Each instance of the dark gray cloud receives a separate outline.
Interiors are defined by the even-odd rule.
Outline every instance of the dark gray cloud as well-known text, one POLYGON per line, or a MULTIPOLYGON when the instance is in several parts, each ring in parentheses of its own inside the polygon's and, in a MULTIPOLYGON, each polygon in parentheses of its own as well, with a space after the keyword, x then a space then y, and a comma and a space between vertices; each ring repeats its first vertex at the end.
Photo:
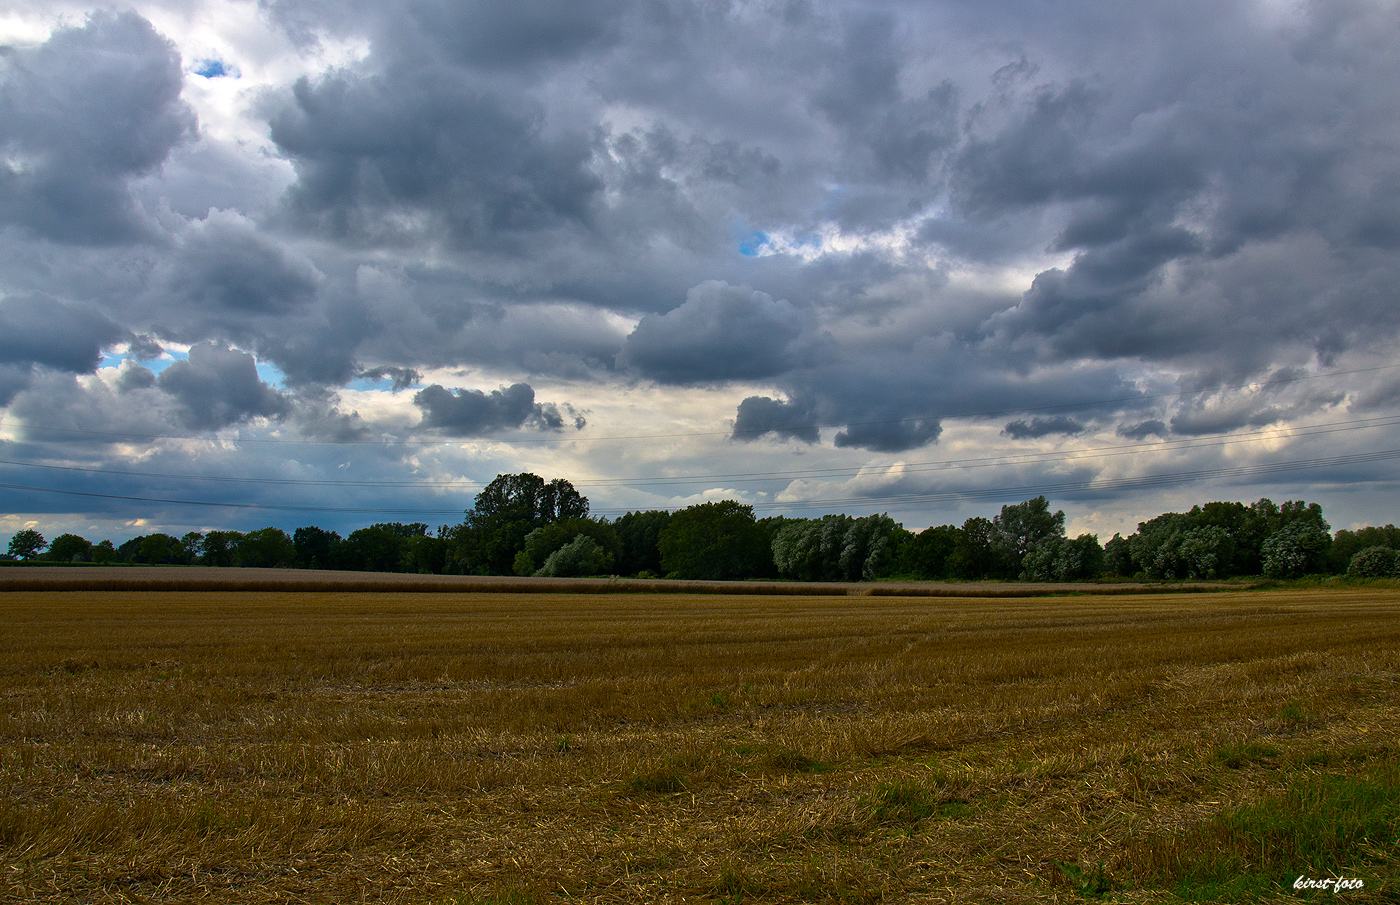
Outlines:
POLYGON ((62 242, 98 244, 131 241, 152 236, 155 227, 132 199, 130 181, 153 172, 166 158, 172 148, 194 132, 196 117, 180 96, 183 78, 177 49, 135 13, 93 12, 81 26, 59 27, 45 43, 31 48, 2 48, 0 60, 0 222, 14 224, 37 235, 62 242))
POLYGON ((835 435, 834 442, 837 447, 861 448, 876 452, 901 452, 922 447, 937 442, 943 431, 941 421, 933 418, 922 418, 874 422, 852 423, 835 435))
POLYGON ((1131 424, 1125 423, 1120 425, 1116 432, 1119 436, 1136 441, 1141 441, 1153 436, 1165 438, 1169 435, 1169 428, 1162 420, 1150 419, 1131 424))
POLYGON ((157 384, 156 374, 148 368, 138 365, 130 365, 121 369, 117 377, 116 388, 119 393, 125 393, 154 388, 157 384))
MULTIPOLYGON (((1345 394, 1333 388, 1291 383, 1286 376, 1280 380, 1267 382, 1256 391, 1244 390, 1239 391, 1225 390, 1188 399, 1178 406, 1178 411, 1169 419, 1173 434, 1189 436, 1226 433, 1243 428, 1262 428, 1300 418, 1333 408, 1345 401, 1345 394)), ((1283 374, 1294 373, 1286 369, 1283 374)))
POLYGON ((73 373, 92 373, 100 362, 103 350, 124 340, 128 335, 124 329, 97 311, 40 295, 9 296, 0 301, 0 364, 19 365, 40 365, 73 373))
POLYGON ((392 380, 392 392, 399 392, 409 388, 420 380, 422 375, 417 369, 388 366, 383 366, 363 371, 358 375, 361 379, 372 380, 392 380))
POLYGON ((617 362, 649 378, 668 383, 681 383, 757 379, 809 365, 826 339, 819 332, 813 311, 745 286, 733 286, 721 281, 709 281, 687 291, 685 302, 665 315, 645 315, 628 338, 617 362))
POLYGON ((782 439, 796 439, 809 444, 819 442, 819 431, 815 407, 809 402, 795 400, 783 401, 768 397, 752 396, 744 399, 738 407, 732 434, 733 439, 748 442, 770 434, 782 439))
POLYGON ((8 405, 16 396, 30 385, 32 374, 32 369, 8 364, 0 364, 0 405, 8 405))
POLYGON ((565 405, 563 413, 558 405, 536 403, 534 390, 528 384, 518 383, 487 393, 479 390, 463 389, 449 390, 438 384, 431 385, 415 394, 413 401, 422 411, 422 426, 439 430, 454 436, 481 436, 504 430, 530 427, 541 430, 562 430, 566 425, 566 415, 574 428, 582 428, 584 420, 565 405))
POLYGON ((128 344, 127 354, 139 361, 149 361, 160 357, 164 351, 159 342, 155 337, 148 334, 140 334, 133 337, 128 344))
POLYGON ((1084 432, 1086 426, 1074 419, 1063 415, 1045 418, 1036 417, 1029 420, 1018 419, 1008 423, 1002 432, 1016 440, 1033 439, 1056 434, 1074 436, 1084 432))
POLYGON ((182 308, 194 314, 189 319, 215 324, 243 324, 255 319, 291 314, 314 298, 319 276, 312 264, 289 254, 240 217, 216 212, 194 225, 185 238, 165 288, 182 308))
POLYGON ((175 362, 160 373, 155 384, 177 402, 184 424, 195 429, 218 429, 256 417, 278 417, 286 415, 291 407, 287 398, 259 378, 254 357, 247 353, 210 343, 202 343, 191 346, 187 360, 175 362))
POLYGON ((574 61, 586 54, 606 50, 618 37, 618 18, 628 4, 615 0, 543 0, 523 6, 510 0, 477 0, 465 3, 433 0, 408 4, 392 27, 414 29, 409 41, 421 35, 438 48, 443 57, 466 66, 490 70, 510 70, 574 61))
POLYGON ((592 151, 588 135, 546 133, 538 101, 528 96, 497 97, 463 70, 422 61, 396 61, 382 73, 338 71, 314 82, 303 79, 273 104, 270 119, 272 140, 296 168, 298 179, 288 196, 294 220, 330 237, 374 244, 441 241, 491 246, 550 227, 587 222, 591 202, 602 186, 586 167, 592 151))

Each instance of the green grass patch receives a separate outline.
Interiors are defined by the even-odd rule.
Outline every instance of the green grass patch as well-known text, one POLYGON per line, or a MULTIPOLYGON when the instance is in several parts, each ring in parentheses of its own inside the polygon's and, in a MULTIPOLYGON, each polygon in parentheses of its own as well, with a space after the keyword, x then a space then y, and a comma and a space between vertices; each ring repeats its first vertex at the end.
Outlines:
POLYGON ((926 819, 934 818, 953 819, 965 813, 969 807, 968 803, 941 790, 935 791, 918 782, 906 780, 898 782, 882 784, 876 788, 868 804, 871 820, 877 824, 887 826, 900 826, 912 829, 926 819))
POLYGON ((1229 745, 1217 747, 1214 752, 1214 757, 1217 762, 1230 769, 1240 769, 1253 763, 1267 763, 1279 757, 1282 752, 1273 745, 1252 741, 1247 743, 1233 743, 1229 745))
POLYGON ((666 795, 680 794, 688 789, 684 774, 679 769, 667 766, 633 776, 627 785, 633 792, 666 795))
POLYGON ((1054 864, 1070 887, 1080 895, 1086 898, 1101 898, 1114 890, 1116 885, 1109 876, 1104 865, 1100 862, 1092 868, 1087 869, 1076 863, 1069 863, 1056 860, 1054 864))
POLYGON ((1264 894, 1291 893, 1295 878, 1359 877, 1370 893, 1381 889, 1375 870, 1390 865, 1400 847, 1400 765, 1387 764, 1361 776, 1335 774, 1306 776, 1294 780, 1284 792, 1224 811, 1194 829, 1172 838, 1148 840, 1129 856, 1140 872, 1171 888, 1188 901, 1245 901, 1264 894))
POLYGON ((825 769, 825 765, 800 752, 785 748, 776 748, 764 754, 764 764, 773 770, 803 773, 819 773, 825 769))

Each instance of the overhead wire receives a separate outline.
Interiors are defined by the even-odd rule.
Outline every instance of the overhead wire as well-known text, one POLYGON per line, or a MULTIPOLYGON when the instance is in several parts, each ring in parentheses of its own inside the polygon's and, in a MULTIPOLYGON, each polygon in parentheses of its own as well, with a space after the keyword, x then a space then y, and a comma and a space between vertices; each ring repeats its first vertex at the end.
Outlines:
MULTIPOLYGON (((1379 452, 1101 480, 1034 484, 1020 487, 973 488, 881 494, 869 493, 856 497, 774 501, 756 504, 765 511, 787 511, 829 506, 879 503, 902 504, 996 497, 1032 492, 1074 494, 1197 480, 1269 474, 1293 470, 1334 467, 1396 458, 1400 451, 1386 450, 1379 452)), ((1265 428, 1245 434, 1230 432, 1196 437, 1042 452, 1015 453, 910 463, 892 462, 886 468, 899 468, 895 476, 958 469, 1054 464, 1157 452, 1167 452, 1400 425, 1400 416, 1391 415, 1299 426, 1265 428)), ((109 477, 254 485, 354 488, 418 487, 426 489, 483 487, 482 482, 465 479, 369 481, 245 477, 148 472, 8 460, 0 460, 2 466, 88 473, 109 477)), ((202 500, 64 489, 0 482, 0 489, 124 501, 232 509, 369 514, 442 514, 462 512, 462 508, 317 506, 202 500)), ((870 472, 870 463, 861 466, 755 472, 647 476, 575 482, 577 487, 642 489, 647 487, 850 478, 870 472)), ((981 417, 1152 399, 1175 398, 1254 384, 1199 390, 941 417, 981 417)), ((1400 368, 1398 364, 1276 379, 1273 384, 1400 368)), ((590 439, 649 439, 715 435, 719 432, 590 439)), ((277 438, 240 438, 233 442, 303 442, 277 438)), ((599 513, 627 511, 618 509, 594 509, 599 513)), ((200 439, 150 436, 144 439, 200 439)), ((862 422, 862 424, 891 424, 899 421, 862 422)), ((84 432, 104 436, 135 436, 84 432)))
MULTIPOLYGON (((871 493, 856 497, 778 501, 754 505, 766 512, 811 509, 823 506, 880 503, 923 503, 963 499, 986 499, 1031 494, 1074 494, 1183 483, 1208 479, 1254 476, 1400 459, 1400 448, 1365 453, 1147 475, 1130 478, 1032 484, 1012 487, 978 488, 933 492, 871 493)), ((2 489, 116 500, 231 509, 375 514, 444 514, 461 512, 460 508, 446 509, 405 507, 338 507, 226 502, 97 493, 0 483, 2 489)), ((628 511, 618 508, 593 509, 599 514, 628 511)), ((677 507, 656 507, 670 510, 677 507)))

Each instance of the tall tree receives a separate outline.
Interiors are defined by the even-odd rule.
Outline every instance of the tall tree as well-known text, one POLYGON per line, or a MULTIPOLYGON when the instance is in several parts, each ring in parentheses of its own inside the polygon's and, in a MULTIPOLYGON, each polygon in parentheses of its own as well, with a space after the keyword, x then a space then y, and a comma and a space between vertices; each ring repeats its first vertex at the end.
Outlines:
POLYGON ((768 533, 755 522, 752 506, 728 500, 694 505, 676 513, 658 539, 663 569, 679 578, 718 580, 742 579, 761 575, 772 568, 772 553, 768 533))
POLYGON ((936 579, 949 577, 949 558, 956 547, 959 529, 951 524, 926 529, 918 534, 909 534, 903 538, 896 556, 896 571, 901 574, 920 579, 936 579))
POLYGON ((44 558, 59 562, 81 562, 88 561, 91 557, 92 544, 84 538, 75 534, 67 533, 57 536, 49 546, 44 558))
POLYGON ((523 549, 525 538, 536 528, 562 520, 587 517, 588 501, 566 479, 555 479, 549 482, 531 473, 497 475, 475 498, 473 508, 467 511, 463 525, 449 533, 454 547, 452 556, 454 571, 490 574, 512 574, 516 555, 523 549))
POLYGON ((292 538, 279 528, 271 526, 246 533, 237 540, 235 552, 235 560, 238 565, 246 567, 275 568, 288 568, 295 564, 296 550, 292 538))
POLYGON ((1044 539, 1064 537, 1065 531, 1065 515, 1061 509, 1051 513, 1048 500, 1042 495, 1018 504, 1003 506, 999 515, 992 520, 997 532, 997 544, 1001 547, 1008 562, 1008 569, 1013 573, 1019 572, 1022 560, 1029 551, 1044 539))
POLYGON ((43 535, 33 528, 25 528, 15 533, 10 540, 8 548, 9 554, 24 560, 32 559, 47 545, 43 535))
POLYGON ((235 531, 210 531, 204 537, 200 561, 204 565, 218 567, 227 567, 235 565, 237 548, 239 542, 242 537, 242 533, 235 531))
POLYGON ((954 576, 965 579, 1003 578, 1016 574, 1011 572, 1004 552, 999 540, 999 534, 993 522, 982 517, 972 517, 965 521, 958 533, 956 544, 948 559, 949 568, 954 576))
POLYGON ((659 535, 670 522, 672 514, 664 510, 629 512, 612 522, 621 546, 616 568, 620 575, 636 575, 644 571, 654 574, 662 574, 661 558, 658 542, 659 535))
POLYGON ((304 569, 335 569, 341 567, 340 547, 345 542, 337 532, 324 530, 316 526, 297 527, 293 535, 296 567, 304 569))

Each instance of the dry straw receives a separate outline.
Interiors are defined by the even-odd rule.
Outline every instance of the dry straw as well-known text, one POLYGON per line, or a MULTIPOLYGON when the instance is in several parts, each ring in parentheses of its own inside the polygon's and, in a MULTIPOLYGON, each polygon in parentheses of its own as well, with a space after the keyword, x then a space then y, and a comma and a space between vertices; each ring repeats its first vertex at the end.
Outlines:
MULTIPOLYGON (((396 592, 17 592, 6 595, 0 642, 0 901, 543 903, 729 902, 1172 901, 1211 851, 1253 887, 1196 887, 1195 897, 1225 902, 1280 895, 1278 851, 1304 851, 1276 828, 1302 819, 1292 800, 1340 802, 1334 810, 1385 818, 1369 801, 1391 801, 1400 727, 1400 592, 1283 592, 1023 599, 664 594, 413 593, 398 585, 396 592)), ((1378 896, 1395 840, 1380 830, 1317 855, 1333 862, 1286 869, 1359 870, 1378 896)))

